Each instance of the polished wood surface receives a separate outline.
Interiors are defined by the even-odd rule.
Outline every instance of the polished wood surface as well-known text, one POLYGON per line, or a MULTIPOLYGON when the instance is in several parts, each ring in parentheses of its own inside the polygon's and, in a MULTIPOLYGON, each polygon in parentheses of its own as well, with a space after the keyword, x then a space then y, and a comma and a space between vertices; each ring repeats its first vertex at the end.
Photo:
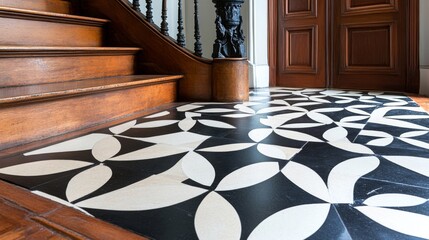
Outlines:
POLYGON ((427 112, 429 113, 429 98, 428 96, 416 95, 410 94, 409 96, 417 103, 427 112))
POLYGON ((278 31, 277 35, 278 39, 277 48, 277 75, 276 77, 278 86, 303 87, 322 87, 326 86, 326 66, 325 62, 326 50, 326 7, 325 0, 311 0, 307 1, 295 0, 278 0, 278 31))
MULTIPOLYGON (((322 56, 326 64, 325 83, 324 87, 388 90, 415 92, 419 92, 419 11, 418 0, 409 0, 403 1, 393 0, 379 1, 347 0, 343 1, 325 0, 312 0, 306 1, 281 0, 277 1, 269 1, 269 33, 275 33, 269 35, 270 86, 295 86, 291 78, 280 79, 279 75, 285 69, 291 69, 294 64, 305 67, 309 70, 313 65, 314 61, 310 61, 313 55, 322 56), (308 21, 317 17, 311 15, 315 8, 311 8, 312 4, 326 6, 326 29, 324 33, 326 42, 325 46, 315 53, 311 52, 316 48, 311 44, 313 34, 309 29, 296 32, 294 37, 288 29, 302 29, 310 25, 291 21, 285 16, 293 14, 302 21, 308 21), (289 42, 282 41, 283 36, 288 36, 289 42), (286 30, 282 29, 283 24, 287 24, 286 30), (283 59, 289 59, 289 61, 280 61, 283 59), (293 49, 298 50, 294 54, 293 49)), ((305 80, 301 86, 316 87, 319 85, 304 85, 305 80)), ((315 74, 320 72, 315 70, 315 74)))
POLYGON ((136 46, 142 48, 144 53, 138 61, 139 73, 160 74, 182 74, 186 77, 179 82, 179 99, 184 100, 210 100, 212 95, 212 61, 194 56, 193 53, 177 45, 174 39, 168 38, 161 34, 157 28, 143 19, 142 15, 134 11, 130 3, 126 0, 93 0, 89 1, 82 1, 82 7, 89 16, 111 19, 111 24, 109 28, 110 33, 108 38, 112 44, 119 42, 131 46, 136 46))
POLYGON ((58 13, 69 14, 71 13, 70 2, 65 0, 0 0, 0 6, 15 8, 23 9, 40 11, 58 13))
POLYGON ((86 128, 80 129, 63 134, 59 135, 53 135, 47 138, 27 143, 11 148, 0 150, 0 158, 8 157, 25 152, 55 144, 56 143, 79 137, 95 131, 107 128, 127 122, 141 117, 146 116, 157 113, 186 104, 186 102, 170 102, 172 103, 163 104, 150 108, 142 109, 134 113, 126 115, 116 119, 109 119, 108 121, 101 123, 97 125, 90 126, 86 128))
POLYGON ((140 111, 173 102, 177 99, 177 80, 183 77, 182 75, 168 76, 133 76, 137 71, 136 57, 141 48, 131 47, 104 47, 102 26, 110 21, 104 19, 8 7, 2 6, 0 1, 0 26, 7 27, 10 34, 0 34, 0 108, 1 112, 0 125, 0 149, 5 149, 87 128, 127 116, 140 111))
POLYGON ((247 59, 226 58, 222 59, 213 59, 213 100, 216 101, 226 102, 247 101, 249 100, 249 95, 248 66, 247 59))
POLYGON ((8 34, 0 34, 0 45, 5 46, 57 46, 80 47, 95 47, 102 46, 103 40, 103 32, 102 26, 108 22, 107 20, 70 15, 54 13, 43 12, 31 10, 25 10, 0 6, 0 29, 8 34))
POLYGON ((0 47, 0 81, 2 87, 11 86, 30 85, 44 83, 61 82, 74 80, 126 75, 130 75, 134 73, 134 65, 135 53, 140 50, 137 48, 94 48, 52 47, 0 47))
POLYGON ((63 82, 47 84, 29 85, 14 87, 0 88, 0 106, 8 104, 13 104, 37 101, 44 101, 55 98, 66 97, 89 94, 106 91, 116 90, 138 86, 147 86, 157 84, 161 84, 178 80, 184 77, 181 75, 133 75, 129 76, 121 76, 105 78, 101 78, 82 80, 77 81, 63 82))
POLYGON ((333 87, 338 88, 389 90, 402 91, 406 91, 407 69, 407 49, 406 44, 407 39, 406 34, 407 10, 406 1, 399 1, 395 0, 371 2, 367 1, 349 0, 344 1, 336 1, 333 3, 334 13, 334 30, 333 45, 338 47, 333 49, 333 87))
POLYGON ((273 87, 277 86, 277 63, 278 35, 278 19, 277 21, 278 13, 278 1, 274 0, 275 1, 268 1, 268 53, 269 75, 269 87, 273 87))
POLYGON ((17 104, 1 106, 0 131, 0 150, 43 139, 92 126, 113 120, 142 110, 152 108, 164 104, 176 101, 176 82, 167 81, 154 85, 149 85, 133 86, 133 88, 114 90, 106 92, 96 92, 89 95, 80 95, 69 98, 60 98, 53 101, 38 101, 25 104, 17 104))
POLYGON ((27 190, 8 184, 0 180, 0 239, 80 239, 121 239, 144 240, 145 238, 108 223, 96 219, 76 210, 54 202, 31 193, 27 190))
POLYGON ((408 54, 407 57, 407 75, 406 92, 419 93, 420 87, 420 45, 419 41, 420 27, 419 19, 420 17, 420 13, 419 0, 408 0, 407 3, 408 14, 407 17, 407 27, 406 34, 407 40, 406 46, 408 54))

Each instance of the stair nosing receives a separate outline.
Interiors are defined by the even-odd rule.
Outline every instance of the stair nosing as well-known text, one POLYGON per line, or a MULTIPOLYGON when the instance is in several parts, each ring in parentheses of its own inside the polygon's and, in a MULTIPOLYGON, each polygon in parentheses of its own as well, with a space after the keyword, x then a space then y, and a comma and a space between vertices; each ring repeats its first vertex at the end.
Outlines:
POLYGON ((5 105, 10 105, 17 104, 40 101, 46 101, 51 99, 77 96, 103 92, 112 91, 129 88, 140 86, 148 86, 153 85, 158 83, 161 84, 172 82, 175 82, 180 79, 184 77, 184 75, 152 75, 155 77, 148 79, 144 79, 121 83, 114 83, 105 85, 88 87, 83 87, 79 88, 56 91, 48 92, 46 93, 30 94, 19 96, 0 98, 0 106, 5 105))
POLYGON ((30 5, 33 7, 31 8, 27 8, 25 0, 2 0, 0 1, 3 7, 4 7, 33 10, 35 11, 50 12, 58 13, 69 14, 70 10, 71 4, 69 1, 47 0, 35 0, 31 2, 39 2, 34 5, 30 5))
POLYGON ((51 22, 58 23, 76 24, 81 25, 100 27, 111 21, 104 19, 96 18, 74 15, 58 13, 38 11, 36 10, 31 10, 0 6, 0 18, 2 17, 20 19, 34 20, 51 22))
POLYGON ((141 50, 141 48, 129 47, 55 47, 23 46, 0 46, 0 58, 23 57, 51 56, 65 56, 69 55, 76 56, 106 55, 125 55, 134 54, 141 50))

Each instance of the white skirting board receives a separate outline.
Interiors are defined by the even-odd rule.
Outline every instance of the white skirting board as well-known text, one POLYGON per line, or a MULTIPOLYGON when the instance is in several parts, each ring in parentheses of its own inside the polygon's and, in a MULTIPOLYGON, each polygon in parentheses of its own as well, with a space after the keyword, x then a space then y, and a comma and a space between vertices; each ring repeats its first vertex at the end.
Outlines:
POLYGON ((255 65, 249 62, 249 87, 252 88, 264 88, 269 87, 269 65, 266 64, 262 65, 255 65))
POLYGON ((420 71, 420 94, 423 95, 429 96, 429 65, 427 68, 425 65, 425 68, 421 68, 420 71))

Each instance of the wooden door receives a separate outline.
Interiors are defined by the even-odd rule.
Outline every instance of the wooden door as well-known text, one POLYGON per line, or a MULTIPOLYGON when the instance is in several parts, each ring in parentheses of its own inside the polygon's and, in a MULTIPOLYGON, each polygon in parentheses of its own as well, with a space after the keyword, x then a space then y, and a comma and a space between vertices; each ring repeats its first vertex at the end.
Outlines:
POLYGON ((335 19, 334 22, 335 27, 333 41, 334 41, 333 70, 333 87, 338 88, 365 89, 390 90, 402 90, 406 89, 407 54, 406 48, 407 44, 406 21, 406 1, 402 0, 342 0, 333 2, 335 19))
POLYGON ((278 0, 278 30, 277 34, 278 38, 276 56, 277 54, 277 62, 276 77, 278 86, 303 87, 325 87, 326 75, 326 66, 325 62, 326 50, 325 46, 326 30, 326 9, 325 0, 278 0))
POLYGON ((418 0, 277 0, 269 1, 270 55, 270 86, 311 87, 329 87, 349 89, 361 89, 388 90, 418 92, 419 88, 419 50, 418 35, 419 31, 418 16, 419 11, 418 0))

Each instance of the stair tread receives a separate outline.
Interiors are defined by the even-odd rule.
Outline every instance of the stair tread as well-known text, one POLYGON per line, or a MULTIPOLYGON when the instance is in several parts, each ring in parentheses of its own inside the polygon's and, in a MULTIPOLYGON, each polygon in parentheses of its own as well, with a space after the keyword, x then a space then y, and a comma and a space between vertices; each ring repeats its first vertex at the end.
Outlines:
POLYGON ((48 12, 67 13, 71 12, 70 11, 70 2, 66 1, 50 0, 1 0, 0 3, 1 6, 6 7, 16 8, 23 9, 36 10, 48 12))
POLYGON ((142 49, 141 48, 131 47, 68 47, 34 46, 0 46, 0 58, 20 57, 49 56, 65 56, 72 55, 70 56, 85 55, 114 55, 135 54, 142 49))
POLYGON ((48 12, 33 10, 23 9, 10 7, 0 6, 0 16, 15 16, 33 18, 47 20, 51 19, 51 20, 55 19, 56 22, 61 21, 63 22, 66 21, 85 24, 96 25, 100 26, 106 23, 111 22, 109 20, 97 18, 83 16, 67 14, 59 13, 48 12))
POLYGON ((183 75, 133 75, 129 76, 122 76, 91 79, 56 83, 7 87, 0 88, 0 104, 6 104, 24 102, 65 96, 76 95, 97 92, 142 85, 158 84, 160 83, 174 81, 183 78, 183 75))
POLYGON ((45 51, 43 50, 50 51, 74 51, 72 50, 81 51, 104 51, 102 50, 109 51, 115 50, 119 51, 124 50, 131 51, 135 50, 136 51, 140 50, 140 48, 134 47, 75 47, 59 46, 61 47, 55 46, 0 46, 0 51, 45 51))

